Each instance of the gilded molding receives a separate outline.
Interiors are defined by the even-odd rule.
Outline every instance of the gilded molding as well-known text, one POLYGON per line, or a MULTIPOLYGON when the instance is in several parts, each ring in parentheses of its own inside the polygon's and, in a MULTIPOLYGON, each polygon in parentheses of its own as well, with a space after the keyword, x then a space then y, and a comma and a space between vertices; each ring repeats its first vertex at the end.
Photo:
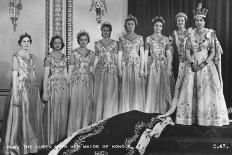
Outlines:
POLYGON ((67 59, 68 61, 67 62, 69 66, 70 55, 71 51, 72 51, 73 41, 73 0, 67 0, 66 3, 66 54, 68 59, 67 59))
POLYGON ((50 0, 45 0, 45 56, 46 58, 49 53, 49 38, 50 34, 49 36, 50 30, 50 0))

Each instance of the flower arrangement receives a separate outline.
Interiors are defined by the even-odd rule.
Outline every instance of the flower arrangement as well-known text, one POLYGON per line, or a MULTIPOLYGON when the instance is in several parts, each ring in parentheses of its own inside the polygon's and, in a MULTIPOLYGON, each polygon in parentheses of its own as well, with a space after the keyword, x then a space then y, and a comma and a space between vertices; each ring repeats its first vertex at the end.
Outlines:
POLYGON ((98 24, 101 24, 102 20, 102 18, 107 11, 105 0, 92 0, 92 3, 89 11, 90 11, 94 10, 96 15, 96 20, 98 24))

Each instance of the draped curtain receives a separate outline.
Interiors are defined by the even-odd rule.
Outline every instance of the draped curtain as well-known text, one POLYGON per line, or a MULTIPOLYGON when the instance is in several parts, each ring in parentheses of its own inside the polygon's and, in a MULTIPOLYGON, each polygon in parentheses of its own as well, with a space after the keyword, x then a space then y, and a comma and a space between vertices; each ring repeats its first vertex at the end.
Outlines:
MULTIPOLYGON (((151 22, 152 18, 158 16, 162 16, 166 22, 163 28, 162 34, 167 36, 171 36, 174 29, 176 29, 175 15, 179 12, 183 12, 187 14, 188 18, 186 27, 195 27, 193 16, 193 9, 196 9, 198 3, 202 2, 204 8, 208 8, 209 12, 208 10, 206 21, 206 27, 215 30, 218 38, 222 46, 224 52, 222 56, 222 73, 224 84, 224 93, 227 105, 227 107, 232 107, 232 53, 229 51, 232 51, 232 0, 128 0, 128 14, 131 14, 137 17, 139 25, 136 28, 136 32, 144 37, 144 38, 153 33, 153 27, 151 22)), ((173 67, 174 72, 177 72, 177 67, 173 67)))

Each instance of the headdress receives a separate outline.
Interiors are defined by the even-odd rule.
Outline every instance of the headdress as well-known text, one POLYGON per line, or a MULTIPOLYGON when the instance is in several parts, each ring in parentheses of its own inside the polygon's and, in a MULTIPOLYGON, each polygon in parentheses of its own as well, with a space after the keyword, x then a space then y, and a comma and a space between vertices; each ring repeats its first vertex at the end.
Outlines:
POLYGON ((21 38, 23 36, 31 36, 26 32, 22 32, 24 33, 19 34, 19 38, 21 38))
POLYGON ((188 18, 186 14, 182 12, 180 12, 176 14, 175 19, 177 20, 178 17, 184 17, 187 22, 188 18))
POLYGON ((165 22, 164 19, 160 16, 156 16, 156 17, 152 19, 152 23, 155 24, 157 22, 161 22, 164 26, 165 22))
POLYGON ((194 18, 199 17, 207 18, 206 17, 206 15, 208 11, 208 9, 204 8, 202 8, 202 3, 198 3, 198 5, 196 9, 197 10, 193 10, 194 18))
POLYGON ((26 32, 22 32, 24 33, 19 34, 18 43, 21 47, 21 42, 23 38, 28 37, 30 41, 31 44, 32 42, 32 40, 31 35, 30 35, 26 32))
POLYGON ((77 33, 76 37, 77 39, 81 37, 80 36, 84 35, 88 35, 89 36, 88 32, 84 31, 86 30, 81 30, 77 33))
POLYGON ((101 25, 101 29, 106 26, 108 26, 112 32, 112 27, 111 23, 106 21, 107 22, 103 22, 101 25))
POLYGON ((136 17, 130 14, 125 20, 125 24, 126 26, 126 22, 130 20, 133 20, 135 23, 135 25, 138 25, 138 22, 136 17))

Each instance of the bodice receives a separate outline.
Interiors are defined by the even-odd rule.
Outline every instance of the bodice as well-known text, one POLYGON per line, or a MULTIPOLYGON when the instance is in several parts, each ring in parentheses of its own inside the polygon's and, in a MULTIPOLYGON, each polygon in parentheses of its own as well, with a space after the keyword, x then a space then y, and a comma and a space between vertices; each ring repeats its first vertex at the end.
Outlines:
POLYGON ((105 47, 101 41, 97 41, 95 44, 95 50, 96 54, 99 58, 99 63, 107 63, 105 64, 112 63, 116 63, 116 59, 115 54, 117 54, 117 42, 113 40, 108 46, 109 47, 105 47))
POLYGON ((148 69, 149 71, 151 67, 152 68, 155 70, 164 69, 166 70, 168 66, 168 64, 166 56, 166 51, 169 47, 169 39, 167 37, 163 36, 158 37, 154 38, 153 36, 148 36, 146 39, 146 46, 149 50, 151 55, 150 56, 148 59, 148 69))
POLYGON ((18 64, 18 75, 17 79, 18 83, 18 88, 21 89, 25 89, 29 92, 31 92, 37 94, 38 88, 38 86, 35 75, 35 55, 34 57, 31 53, 29 59, 27 59, 21 55, 19 54, 17 54, 13 55, 17 58, 18 64))
POLYGON ((208 54, 209 49, 213 46, 212 44, 212 40, 211 36, 208 36, 208 33, 207 28, 202 34, 198 35, 196 32, 196 30, 193 31, 188 40, 189 48, 192 49, 192 55, 197 62, 201 62, 205 60, 206 58, 207 60, 208 54))
POLYGON ((134 40, 130 40, 128 39, 124 36, 120 37, 120 39, 119 40, 122 46, 123 53, 123 57, 125 57, 129 55, 134 56, 139 56, 139 51, 140 47, 143 43, 143 39, 142 36, 138 35, 137 36, 134 40))
POLYGON ((82 51, 78 49, 77 49, 73 51, 74 59, 74 73, 75 71, 86 72, 90 72, 90 67, 93 66, 94 62, 94 52, 90 50, 82 51))
POLYGON ((160 38, 155 38, 151 36, 149 36, 148 38, 147 36, 146 42, 148 45, 151 56, 151 58, 156 60, 159 61, 166 60, 165 52, 169 45, 169 41, 167 37, 163 36, 159 37, 160 38))
POLYGON ((112 43, 107 46, 109 47, 105 47, 101 41, 97 41, 95 44, 95 51, 97 56, 98 54, 99 59, 96 66, 95 71, 96 72, 106 72, 110 73, 117 74, 117 64, 116 60, 117 48, 117 43, 116 41, 112 41, 112 43))
POLYGON ((61 59, 55 57, 51 55, 47 58, 46 59, 50 64, 50 77, 64 77, 64 73, 67 66, 67 57, 66 59, 65 55, 62 55, 61 59))

